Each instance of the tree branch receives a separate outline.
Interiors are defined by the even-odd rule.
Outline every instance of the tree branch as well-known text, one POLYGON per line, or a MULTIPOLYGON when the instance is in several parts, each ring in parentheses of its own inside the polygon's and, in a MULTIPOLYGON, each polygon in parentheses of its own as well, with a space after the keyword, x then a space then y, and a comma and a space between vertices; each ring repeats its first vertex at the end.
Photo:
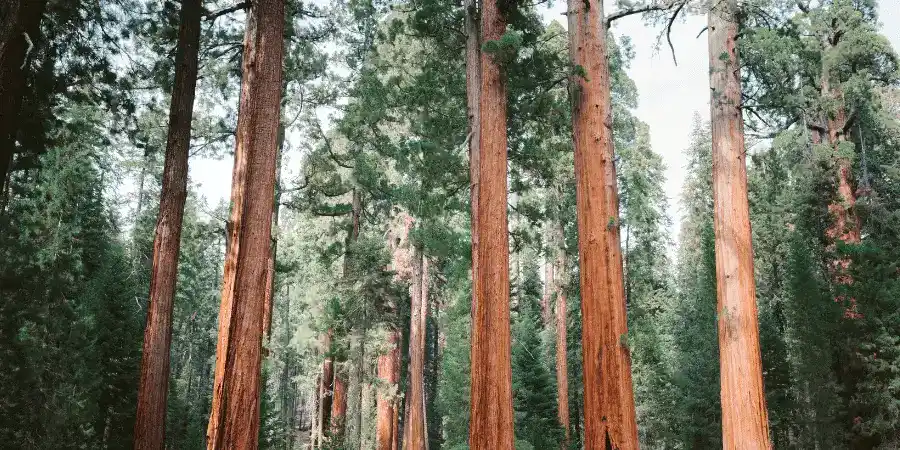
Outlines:
POLYGON ((680 12, 685 6, 686 2, 681 2, 678 6, 670 18, 666 28, 666 33, 667 39, 672 55, 674 64, 677 66, 677 61, 673 44, 671 40, 671 34, 672 26, 677 17, 680 12))
POLYGON ((661 11, 670 9, 672 5, 666 6, 656 4, 652 4, 646 6, 618 11, 607 16, 605 20, 605 25, 606 29, 609 29, 613 21, 632 15, 655 11, 661 11))
POLYGON ((239 3, 230 7, 225 8, 218 11, 212 12, 207 11, 205 14, 206 20, 213 21, 221 16, 226 15, 239 10, 245 10, 251 8, 251 1, 243 1, 239 3))

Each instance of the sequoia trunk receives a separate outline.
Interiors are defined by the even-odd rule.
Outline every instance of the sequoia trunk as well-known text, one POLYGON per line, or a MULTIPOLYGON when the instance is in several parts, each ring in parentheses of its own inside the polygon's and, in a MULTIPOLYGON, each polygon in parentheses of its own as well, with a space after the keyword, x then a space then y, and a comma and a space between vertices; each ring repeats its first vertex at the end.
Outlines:
MULTIPOLYGON (((474 300, 472 310, 471 355, 471 418, 469 445, 474 450, 504 450, 513 448, 513 413, 511 379, 511 354, 509 292, 509 256, 507 198, 507 154, 506 83, 498 61, 491 55, 481 51, 480 60, 479 124, 478 170, 475 178, 477 197, 474 201, 477 208, 474 218, 476 225, 473 253, 474 300)), ((501 11, 497 1, 484 1, 481 6, 481 42, 499 40, 506 31, 506 11, 501 11)))
POLYGON ((410 290, 411 301, 410 310, 409 359, 409 387, 406 399, 409 411, 404 431, 404 450, 425 450, 427 438, 424 407, 425 403, 424 396, 425 331, 425 322, 427 310, 427 300, 422 296, 425 292, 424 273, 424 258, 422 248, 416 245, 414 249, 413 260, 413 275, 410 290))
POLYGON ((571 79, 570 85, 573 114, 578 237, 583 326, 584 414, 584 441, 586 449, 638 449, 636 418, 632 386, 630 352, 624 340, 627 330, 623 268, 620 244, 619 207, 613 145, 610 84, 602 3, 598 0, 568 0, 571 63, 578 69, 571 79))
POLYGON ((398 330, 390 330, 388 337, 388 352, 379 356, 377 360, 377 375, 380 382, 376 403, 377 413, 376 440, 377 450, 393 450, 395 437, 398 433, 396 393, 399 377, 400 355, 399 344, 400 338, 398 330))
POLYGON ((155 233, 149 297, 143 346, 134 438, 135 449, 164 449, 165 423, 169 375, 173 311, 184 209, 187 194, 188 164, 192 117, 198 70, 198 57, 202 10, 201 0, 183 0, 181 10, 179 36, 176 54, 177 65, 171 98, 168 134, 158 218, 155 233))
POLYGON ((270 250, 282 78, 284 11, 284 0, 255 0, 247 18, 244 46, 242 83, 237 130, 232 192, 231 233, 225 263, 211 413, 207 433, 208 449, 242 448, 256 449, 259 441, 261 348, 263 329, 264 299, 266 287, 266 263, 270 250))
POLYGON ((723 447, 727 449, 770 449, 767 414, 764 396, 754 274, 754 266, 749 213, 741 98, 740 72, 736 41, 738 27, 735 15, 737 8, 736 0, 718 2, 709 14, 709 54, 710 70, 714 216, 719 350, 720 356, 723 447))

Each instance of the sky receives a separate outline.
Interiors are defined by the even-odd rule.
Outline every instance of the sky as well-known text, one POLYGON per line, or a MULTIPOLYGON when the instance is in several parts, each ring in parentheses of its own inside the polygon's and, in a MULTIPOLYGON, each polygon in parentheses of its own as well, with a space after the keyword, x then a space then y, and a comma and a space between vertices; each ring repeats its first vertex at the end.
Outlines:
MULTIPOLYGON (((671 231, 674 242, 681 215, 679 197, 685 173, 684 150, 689 146, 689 138, 695 112, 705 119, 709 117, 709 94, 707 48, 708 44, 706 34, 696 37, 706 24, 706 16, 692 16, 674 23, 671 36, 678 62, 676 66, 667 45, 657 48, 660 30, 645 25, 639 16, 635 15, 614 22, 612 32, 618 36, 629 36, 636 54, 627 73, 635 82, 639 95, 639 105, 632 113, 649 125, 653 149, 663 157, 667 167, 665 188, 669 197, 670 215, 676 225, 671 231)), ((190 177, 211 207, 230 196, 232 158, 191 160, 190 177)), ((900 51, 900 0, 880 0, 880 17, 883 32, 890 40, 895 50, 900 51)), ((557 20, 565 27, 565 1, 556 0, 542 12, 546 22, 557 20)), ((610 0, 606 0, 608 12, 615 11, 610 0)), ((299 167, 288 167, 287 172, 297 174, 299 167)), ((299 158, 292 158, 292 165, 299 163, 299 158)))

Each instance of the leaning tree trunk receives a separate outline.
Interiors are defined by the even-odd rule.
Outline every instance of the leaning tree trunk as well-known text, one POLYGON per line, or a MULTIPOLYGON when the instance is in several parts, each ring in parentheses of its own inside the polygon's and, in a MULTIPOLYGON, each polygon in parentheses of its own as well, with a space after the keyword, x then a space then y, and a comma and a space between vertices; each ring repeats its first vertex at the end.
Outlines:
POLYGON ((225 264, 212 404, 207 435, 208 449, 242 448, 256 449, 259 441, 261 352, 266 281, 266 261, 271 250, 270 246, 282 80, 284 9, 284 0, 255 0, 248 14, 244 46, 242 84, 237 132, 232 192, 231 234, 225 264))
MULTIPOLYGON (((513 448, 513 413, 511 379, 511 350, 509 296, 509 255, 507 201, 507 188, 506 81, 497 59, 483 51, 480 58, 481 73, 478 116, 479 122, 478 172, 476 177, 477 209, 474 219, 476 224, 473 258, 474 299, 472 309, 471 356, 471 424, 469 432, 469 444, 472 449, 500 450, 513 448)), ((495 1, 484 1, 481 12, 482 42, 499 40, 506 31, 506 14, 495 1)))
POLYGON ((181 11, 181 22, 176 57, 177 64, 170 108, 169 126, 158 218, 154 243, 150 289, 143 346, 134 435, 135 449, 164 449, 166 408, 169 374, 173 311, 184 208, 187 194, 188 161, 191 133, 191 125, 198 70, 198 57, 202 12, 201 0, 183 0, 181 11))
POLYGON ((572 102, 581 290, 582 294, 585 448, 637 449, 638 445, 636 418, 632 386, 630 352, 624 340, 627 330, 623 269, 620 240, 617 182, 614 160, 609 72, 602 4, 599 0, 568 0, 570 48, 572 64, 580 69, 572 76, 570 85, 572 102))
POLYGON ((404 450, 422 450, 426 449, 427 433, 425 420, 424 377, 425 349, 425 323, 427 311, 427 301, 423 296, 425 290, 424 259, 422 247, 415 245, 413 259, 413 275, 410 290, 411 297, 410 314, 409 357, 409 385, 406 399, 409 411, 404 431, 404 450))
POLYGON ((727 449, 767 449, 771 447, 768 435, 768 424, 763 385, 750 224, 741 100, 740 70, 736 44, 738 26, 736 20, 737 0, 727 0, 718 3, 709 13, 709 52, 710 70, 714 216, 719 348, 720 356, 723 447, 727 449))
POLYGON ((0 19, 0 79, 0 193, 5 193, 12 168, 17 133, 20 125, 20 116, 26 84, 26 72, 29 49, 36 42, 40 42, 40 24, 47 5, 47 0, 30 0, 26 1, 12 0, 0 8, 3 15, 0 19))

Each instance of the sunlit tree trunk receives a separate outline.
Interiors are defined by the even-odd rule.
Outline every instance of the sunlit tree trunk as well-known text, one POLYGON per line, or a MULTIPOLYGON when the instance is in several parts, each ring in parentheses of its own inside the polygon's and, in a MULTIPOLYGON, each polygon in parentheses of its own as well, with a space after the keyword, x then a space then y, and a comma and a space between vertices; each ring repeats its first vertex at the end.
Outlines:
POLYGON ((736 43, 738 27, 736 18, 737 0, 727 0, 718 3, 710 10, 708 27, 710 72, 715 248, 717 286, 723 444, 724 449, 770 449, 767 414, 764 396, 749 211, 741 99, 740 71, 736 43))
MULTIPOLYGON (((513 448, 513 417, 511 375, 511 354, 509 292, 509 255, 507 201, 507 157, 506 82, 497 60, 492 55, 482 52, 480 59, 481 73, 478 116, 479 122, 478 172, 475 178, 477 195, 475 221, 476 225, 473 257, 475 294, 472 310, 471 355, 471 423, 469 433, 469 446, 475 450, 501 450, 513 448)), ((481 6, 481 34, 482 42, 499 40, 507 29, 505 13, 495 1, 484 1, 481 6)))
POLYGON ((586 449, 638 449, 636 418, 632 386, 630 353, 625 340, 627 329, 622 258, 620 244, 619 207, 613 145, 610 84, 602 3, 598 0, 568 0, 570 48, 571 60, 576 69, 570 84, 572 102, 581 292, 582 296, 584 393, 584 441, 586 449))
POLYGON ((164 447, 166 407, 168 388, 173 311, 184 209, 187 193, 188 161, 191 133, 191 125, 198 70, 198 57, 202 11, 201 0, 184 0, 181 6, 179 35, 176 54, 175 81, 171 96, 168 134, 158 218, 155 233, 149 297, 143 346, 134 437, 135 449, 160 449, 164 447))
POLYGON ((343 435, 347 409, 347 380, 346 367, 335 368, 333 388, 333 396, 331 406, 331 431, 332 437, 340 439, 343 435))
POLYGON ((225 263, 212 403, 207 436, 208 449, 254 449, 258 446, 260 403, 259 393, 264 304, 266 285, 266 262, 271 250, 270 246, 282 80, 284 9, 284 0, 255 0, 248 14, 244 46, 242 84, 237 132, 232 192, 231 234, 225 263))

